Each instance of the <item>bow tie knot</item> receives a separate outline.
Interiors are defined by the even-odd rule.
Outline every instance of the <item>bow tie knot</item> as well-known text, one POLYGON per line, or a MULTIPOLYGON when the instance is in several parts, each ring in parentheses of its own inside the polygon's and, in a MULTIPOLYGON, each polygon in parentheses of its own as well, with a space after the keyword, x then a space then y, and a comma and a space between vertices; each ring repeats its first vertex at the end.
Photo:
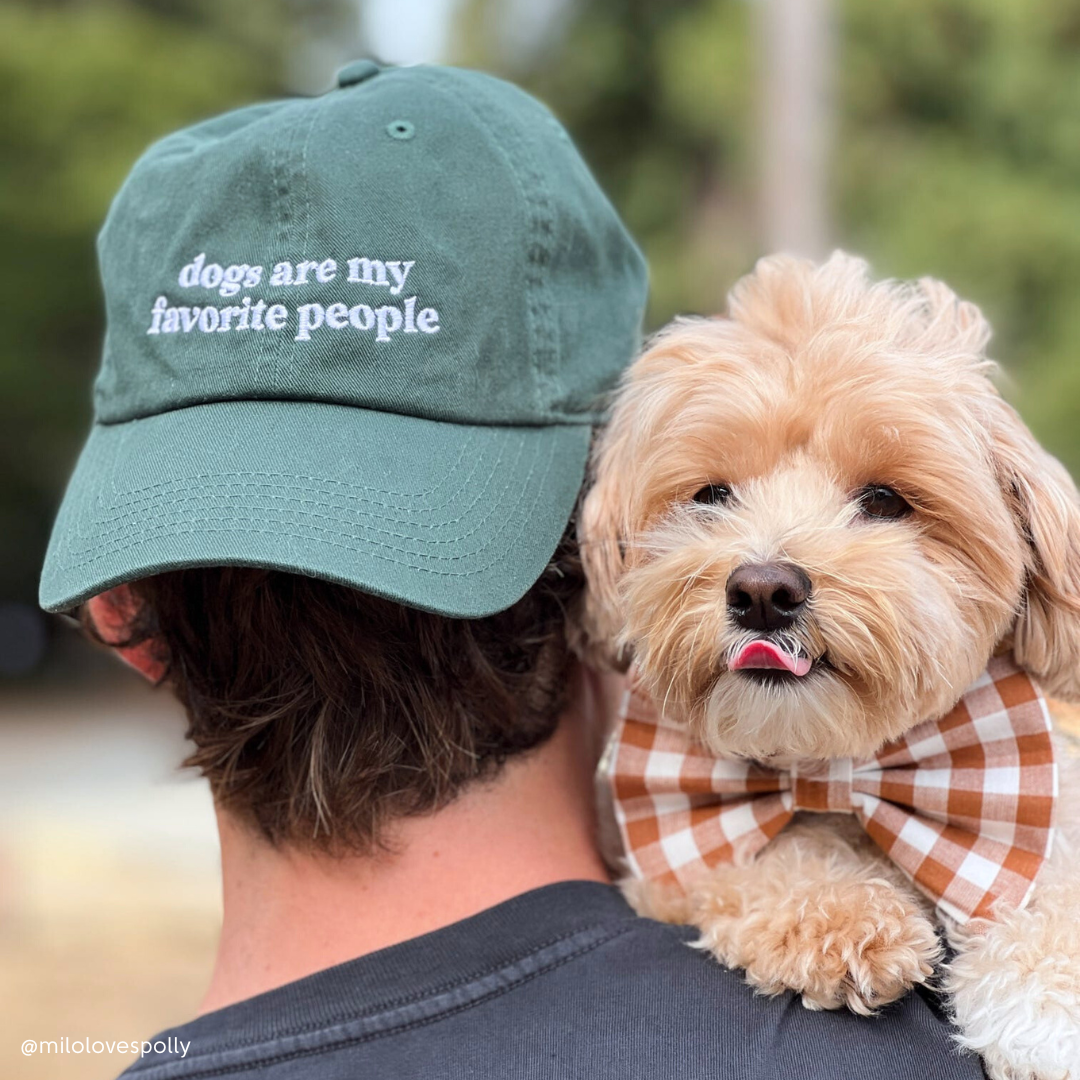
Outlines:
POLYGON ((855 768, 851 758, 823 761, 796 762, 784 770, 780 770, 781 777, 787 774, 793 811, 855 813, 853 784, 855 768))

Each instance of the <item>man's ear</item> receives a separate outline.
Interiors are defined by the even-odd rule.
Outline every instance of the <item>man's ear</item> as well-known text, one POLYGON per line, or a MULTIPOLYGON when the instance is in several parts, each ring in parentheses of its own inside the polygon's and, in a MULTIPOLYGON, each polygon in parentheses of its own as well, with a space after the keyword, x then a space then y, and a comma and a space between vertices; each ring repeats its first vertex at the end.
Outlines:
POLYGON ((1038 678, 1047 693, 1073 701, 1080 701, 1080 496, 1069 474, 1058 461, 1042 449, 1011 407, 999 400, 995 427, 993 451, 999 478, 1029 549, 1026 587, 1013 632, 1016 661, 1038 678))
POLYGON ((82 616, 91 634, 112 649, 118 657, 156 686, 168 674, 167 650, 162 642, 155 638, 132 639, 133 630, 137 624, 140 606, 130 586, 123 584, 90 598, 82 607, 82 616))

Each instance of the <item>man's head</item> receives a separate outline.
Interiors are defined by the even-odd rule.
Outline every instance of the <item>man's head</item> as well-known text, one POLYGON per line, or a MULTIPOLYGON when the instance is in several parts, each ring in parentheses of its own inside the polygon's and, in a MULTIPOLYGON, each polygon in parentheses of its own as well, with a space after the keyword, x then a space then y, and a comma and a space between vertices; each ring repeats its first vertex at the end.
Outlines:
POLYGON ((471 782, 492 777, 505 760, 539 746, 554 732, 565 698, 572 660, 567 631, 584 586, 571 529, 551 562, 527 594, 507 610, 479 619, 456 619, 425 612, 318 579, 278 571, 233 567, 179 570, 144 579, 125 592, 125 625, 102 625, 100 604, 84 607, 84 624, 93 636, 126 650, 150 646, 156 676, 175 693, 186 710, 193 749, 186 762, 208 778, 216 804, 274 844, 368 853, 392 840, 385 827, 394 819, 434 811, 449 803, 471 782))
POLYGON ((42 575, 41 602, 47 610, 66 611, 129 583, 135 622, 120 635, 131 643, 145 637, 191 717, 192 760, 209 778, 220 803, 237 809, 274 839, 370 847, 387 816, 435 808, 507 756, 541 741, 554 724, 568 663, 564 617, 577 592, 576 556, 562 539, 575 504, 603 398, 636 349, 647 283, 643 259, 563 130, 542 105, 506 83, 477 73, 426 66, 390 70, 364 60, 348 66, 324 96, 254 105, 167 137, 144 153, 114 202, 98 243, 109 320, 92 429, 57 519, 42 575))

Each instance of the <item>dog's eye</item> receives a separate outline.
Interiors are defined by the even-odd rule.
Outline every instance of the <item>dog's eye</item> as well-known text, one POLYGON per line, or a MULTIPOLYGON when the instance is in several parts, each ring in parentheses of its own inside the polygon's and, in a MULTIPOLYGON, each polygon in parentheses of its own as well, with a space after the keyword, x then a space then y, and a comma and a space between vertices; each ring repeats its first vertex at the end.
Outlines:
POLYGON ((858 498, 860 510, 869 517, 887 519, 901 518, 911 513, 913 509, 906 499, 891 488, 879 485, 869 485, 860 492, 858 498))
POLYGON ((708 483, 694 494, 693 499, 696 503, 721 505, 726 504, 731 496, 731 490, 727 485, 718 483, 708 483))

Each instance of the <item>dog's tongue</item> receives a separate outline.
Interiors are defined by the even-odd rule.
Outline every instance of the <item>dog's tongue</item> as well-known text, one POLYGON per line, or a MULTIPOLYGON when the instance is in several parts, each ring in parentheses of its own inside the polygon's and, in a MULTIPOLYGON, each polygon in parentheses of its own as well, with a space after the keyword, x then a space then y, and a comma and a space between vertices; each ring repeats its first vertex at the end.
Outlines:
POLYGON ((782 649, 772 642, 765 640, 754 640, 743 646, 729 664, 730 670, 751 669, 772 669, 785 670, 798 677, 803 676, 808 673, 812 665, 807 657, 800 655, 793 655, 782 649))

